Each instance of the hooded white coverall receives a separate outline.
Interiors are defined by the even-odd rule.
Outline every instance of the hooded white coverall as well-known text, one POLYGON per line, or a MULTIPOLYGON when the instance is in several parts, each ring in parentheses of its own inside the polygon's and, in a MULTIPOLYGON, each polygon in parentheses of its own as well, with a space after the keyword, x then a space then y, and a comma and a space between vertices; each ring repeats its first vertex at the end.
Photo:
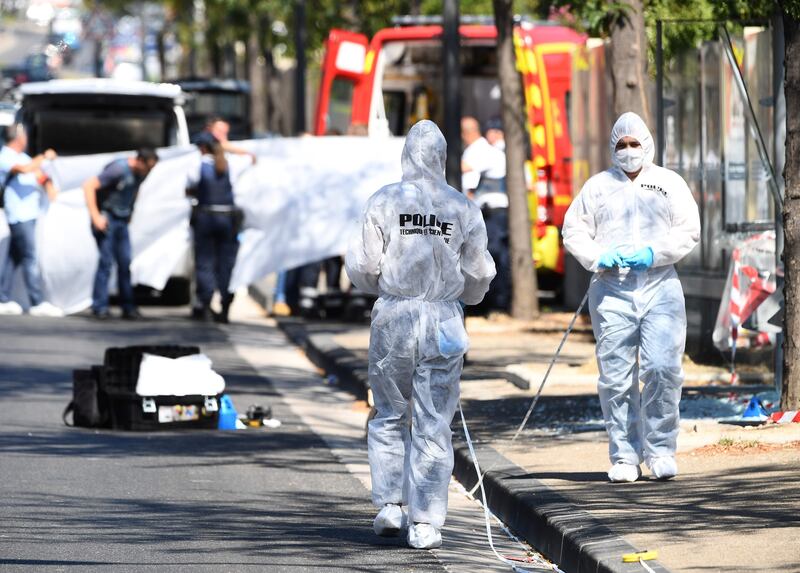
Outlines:
POLYGON ((444 174, 447 142, 435 124, 423 119, 409 130, 402 155, 402 182, 386 186, 371 197, 366 206, 359 235, 352 242, 345 261, 347 274, 357 288, 380 296, 373 307, 369 351, 369 377, 377 414, 369 424, 368 443, 373 502, 380 508, 389 503, 407 505, 410 523, 428 523, 438 529, 444 524, 453 458, 450 424, 458 404, 460 375, 468 342, 459 301, 473 305, 481 302, 496 272, 493 261, 487 250, 487 236, 481 212, 468 198, 446 184, 444 174))
POLYGON ((585 268, 596 273, 591 287, 589 302, 600 374, 598 388, 606 428, 609 435, 609 451, 612 464, 622 461, 637 466, 644 460, 649 466, 656 457, 674 457, 679 426, 679 404, 683 380, 682 361, 686 335, 686 314, 682 288, 673 265, 689 253, 700 240, 700 223, 697 205, 685 181, 675 172, 653 164, 654 150, 653 139, 642 119, 629 111, 622 115, 613 127, 610 140, 611 157, 620 138, 630 136, 640 142, 644 152, 644 167, 632 182, 618 165, 589 178, 568 210, 563 227, 564 245, 585 268), (600 255, 617 248, 626 255, 649 246, 654 255, 652 268, 638 271, 628 268, 598 269, 600 255), (639 380, 645 384, 640 396, 639 380))

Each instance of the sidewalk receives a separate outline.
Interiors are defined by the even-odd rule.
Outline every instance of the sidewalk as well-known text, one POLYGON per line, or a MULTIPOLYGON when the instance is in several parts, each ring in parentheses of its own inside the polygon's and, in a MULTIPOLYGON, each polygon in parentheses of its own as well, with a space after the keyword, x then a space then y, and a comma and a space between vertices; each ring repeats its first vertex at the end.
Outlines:
MULTIPOLYGON (((680 474, 676 481, 660 482, 650 479, 645 467, 643 479, 634 484, 614 485, 607 482, 607 442, 597 395, 593 337, 589 325, 580 321, 563 350, 533 416, 515 444, 509 443, 528 408, 570 316, 557 313, 534 323, 520 324, 509 320, 468 318, 471 346, 462 381, 462 401, 482 469, 491 469, 485 482, 492 510, 520 535, 568 571, 645 571, 640 565, 622 565, 621 554, 635 549, 658 549, 659 563, 649 562, 655 571, 734 571, 739 572, 800 571, 800 516, 800 425, 772 425, 750 430, 720 423, 716 420, 740 414, 753 392, 770 399, 767 374, 754 369, 745 373, 749 386, 736 388, 709 384, 730 378, 725 369, 685 363, 687 378, 681 409, 682 418, 678 458, 680 474)), ((367 397, 366 361, 369 333, 368 326, 286 319, 280 325, 333 379, 362 397, 367 397)), ((477 481, 466 446, 457 450, 455 475, 469 490, 477 481)), ((457 439, 463 445, 460 424, 454 423, 457 439)))

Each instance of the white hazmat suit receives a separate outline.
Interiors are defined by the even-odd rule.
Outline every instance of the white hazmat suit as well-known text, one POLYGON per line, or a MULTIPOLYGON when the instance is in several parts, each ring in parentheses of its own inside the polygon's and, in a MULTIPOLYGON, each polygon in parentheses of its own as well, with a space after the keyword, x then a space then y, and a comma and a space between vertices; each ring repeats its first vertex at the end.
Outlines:
POLYGON ((673 265, 689 253, 699 241, 700 223, 697 205, 686 183, 677 173, 653 164, 654 149, 652 136, 639 116, 628 111, 618 119, 612 130, 610 144, 615 166, 589 179, 568 209, 563 227, 564 245, 585 268, 597 273, 591 287, 589 302, 600 374, 598 390, 610 443, 609 450, 612 467, 608 476, 613 481, 633 481, 640 476, 639 464, 644 460, 657 477, 671 477, 678 472, 674 460, 679 423, 679 403, 683 379, 682 362, 686 333, 686 314, 682 288, 673 265), (621 166, 631 167, 633 152, 615 151, 619 141, 627 135, 642 144, 637 151, 641 172, 631 181, 621 166), (647 254, 645 264, 635 266, 633 254, 647 254), (627 472, 615 472, 616 464, 627 464, 627 472), (644 384, 640 395, 640 379, 644 384))
MULTIPOLYGON (((468 305, 481 302, 496 272, 488 250, 486 230, 480 210, 466 197, 446 184, 444 176, 447 144, 436 124, 423 119, 409 130, 402 155, 403 181, 384 187, 371 197, 366 206, 359 235, 353 239, 345 260, 347 274, 357 288, 380 296, 373 307, 369 351, 369 378, 377 413, 369 424, 368 441, 373 501, 377 507, 407 505, 409 522, 424 524, 437 535, 444 522, 453 457, 450 425, 459 400, 459 380, 468 343, 460 301, 468 305)), ((416 547, 432 547, 414 539, 411 526, 408 543, 416 547)))

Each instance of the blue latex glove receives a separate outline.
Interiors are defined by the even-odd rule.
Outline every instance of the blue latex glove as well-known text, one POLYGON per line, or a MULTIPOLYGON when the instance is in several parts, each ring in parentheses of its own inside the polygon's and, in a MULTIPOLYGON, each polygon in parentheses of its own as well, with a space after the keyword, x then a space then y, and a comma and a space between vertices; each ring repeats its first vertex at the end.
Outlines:
POLYGON ((654 262, 654 254, 652 248, 646 247, 637 251, 628 257, 624 258, 624 262, 630 267, 635 270, 645 270, 651 268, 654 262))
POLYGON ((598 265, 598 269, 603 270, 611 269, 614 267, 623 267, 627 266, 622 256, 619 251, 615 249, 604 254, 599 258, 598 265))

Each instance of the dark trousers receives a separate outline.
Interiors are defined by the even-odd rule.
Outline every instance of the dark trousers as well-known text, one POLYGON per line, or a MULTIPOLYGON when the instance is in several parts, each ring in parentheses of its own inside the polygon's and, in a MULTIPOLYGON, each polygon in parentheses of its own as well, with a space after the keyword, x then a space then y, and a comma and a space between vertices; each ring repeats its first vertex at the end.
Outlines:
POLYGON ((197 305, 204 307, 209 306, 215 290, 219 290, 223 305, 228 305, 233 298, 232 294, 228 292, 231 275, 234 267, 239 246, 235 218, 230 214, 199 211, 194 216, 193 224, 196 276, 196 283, 197 305))
POLYGON ((486 298, 490 308, 505 310, 510 309, 511 295, 511 269, 509 243, 508 218, 508 210, 504 208, 490 209, 484 207, 483 212, 486 226, 488 241, 488 250, 495 263, 497 274, 492 283, 486 298))
POLYGON ((92 298, 92 310, 96 313, 102 313, 108 311, 109 301, 108 284, 112 267, 115 261, 117 266, 118 292, 120 299, 120 305, 124 312, 133 312, 136 308, 134 303, 133 288, 131 282, 130 266, 131 262, 131 247, 128 229, 128 220, 124 218, 119 218, 107 213, 108 226, 105 232, 101 232, 92 227, 92 231, 98 247, 100 259, 95 277, 92 298))
POLYGON ((22 222, 9 225, 10 235, 10 246, 9 253, 0 277, 0 303, 10 302, 14 273, 17 266, 22 265, 24 279, 32 307, 36 306, 43 301, 43 291, 36 253, 35 235, 36 231, 36 220, 22 222))
POLYGON ((340 288, 341 273, 343 264, 342 257, 336 256, 320 261, 307 264, 300 268, 300 287, 316 289, 318 282, 320 272, 324 270, 326 277, 326 284, 328 291, 338 291, 340 288))

